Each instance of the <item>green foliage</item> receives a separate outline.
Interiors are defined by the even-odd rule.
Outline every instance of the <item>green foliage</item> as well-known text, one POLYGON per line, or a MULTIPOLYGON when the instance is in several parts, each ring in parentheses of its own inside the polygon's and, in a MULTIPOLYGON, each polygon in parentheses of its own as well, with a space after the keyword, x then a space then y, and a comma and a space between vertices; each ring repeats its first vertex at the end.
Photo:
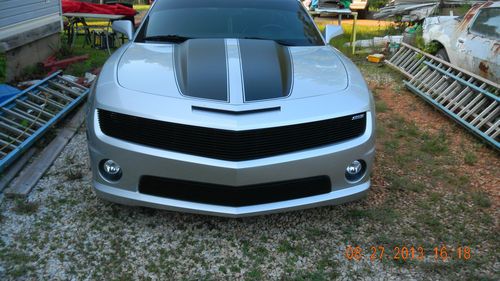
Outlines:
POLYGON ((101 67, 109 56, 107 50, 101 50, 92 48, 87 44, 83 46, 83 36, 78 36, 75 41, 72 47, 67 46, 66 41, 67 43, 66 35, 61 36, 62 43, 61 47, 57 53, 61 60, 62 59, 74 56, 78 56, 88 54, 89 58, 83 61, 71 64, 68 67, 65 71, 66 74, 77 76, 83 76, 85 72, 89 72, 94 69, 101 67))
POLYGON ((26 128, 30 125, 28 120, 24 119, 20 122, 20 125, 24 128, 26 128))
POLYGON ((46 75, 46 72, 41 65, 42 64, 34 64, 36 65, 31 65, 24 68, 21 73, 16 79, 19 81, 24 81, 42 78, 46 75))
POLYGON ((55 55, 57 59, 64 59, 73 56, 74 52, 74 51, 66 42, 62 42, 60 48, 57 50, 55 55))
POLYGON ((466 3, 462 5, 461 4, 458 8, 457 6, 457 13, 459 16, 464 15, 469 11, 472 6, 472 4, 470 3, 466 3))
POLYGON ((415 42, 417 47, 423 51, 427 53, 434 54, 436 54, 438 50, 442 48, 442 46, 439 42, 433 41, 426 44, 423 38, 423 33, 422 28, 420 25, 416 30, 415 42))
POLYGON ((473 152, 467 151, 465 154, 464 158, 464 162, 468 165, 472 166, 473 165, 477 162, 477 156, 473 152))
POLYGON ((29 215, 36 213, 38 211, 39 205, 37 202, 32 202, 25 200, 19 199, 15 201, 15 205, 12 210, 18 214, 29 215))
POLYGON ((134 9, 139 12, 143 11, 147 11, 148 10, 150 6, 148 5, 134 5, 134 9))
POLYGON ((382 100, 378 100, 378 102, 377 100, 375 104, 376 110, 377 112, 382 113, 387 111, 388 109, 388 105, 382 100))
POLYGON ((422 138, 423 142, 421 146, 421 150, 427 153, 434 155, 436 155, 444 153, 448 151, 448 141, 446 135, 444 131, 440 131, 437 135, 432 135, 424 134, 422 138))
POLYGON ((373 0, 369 1, 369 10, 374 11, 378 10, 386 5, 389 1, 390 0, 373 0))
POLYGON ((488 208, 491 206, 491 202, 488 196, 488 194, 482 191, 476 191, 471 194, 472 199, 475 205, 476 205, 483 208, 488 208))
POLYGON ((427 44, 421 49, 425 52, 432 54, 436 54, 438 50, 442 48, 442 45, 439 43, 435 41, 434 41, 427 44))
MULTIPOLYGON (((391 25, 387 26, 381 24, 377 26, 372 26, 356 25, 356 40, 371 39, 374 37, 382 37, 388 35, 396 35, 401 33, 400 26, 395 25, 391 25)), ((342 23, 343 33, 342 35, 332 39, 333 40, 329 43, 341 51, 346 55, 352 57, 351 48, 350 46, 344 46, 345 43, 351 42, 351 38, 353 26, 352 23, 342 23)), ((322 24, 318 24, 321 30, 325 28, 322 24)), ((356 49, 357 51, 361 48, 357 47, 356 49)))

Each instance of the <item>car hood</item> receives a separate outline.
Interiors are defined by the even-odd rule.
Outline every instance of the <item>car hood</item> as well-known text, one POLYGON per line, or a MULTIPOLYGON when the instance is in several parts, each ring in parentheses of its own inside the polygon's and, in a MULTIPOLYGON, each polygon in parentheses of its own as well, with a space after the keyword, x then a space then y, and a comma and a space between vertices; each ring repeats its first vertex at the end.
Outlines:
POLYGON ((119 60, 117 68, 117 81, 120 86, 132 90, 162 96, 210 100, 218 102, 228 102, 232 104, 246 103, 274 99, 293 99, 337 93, 347 88, 349 78, 345 67, 336 50, 328 46, 296 47, 288 47, 269 40, 227 39, 192 39, 180 44, 157 44, 131 43, 119 60))

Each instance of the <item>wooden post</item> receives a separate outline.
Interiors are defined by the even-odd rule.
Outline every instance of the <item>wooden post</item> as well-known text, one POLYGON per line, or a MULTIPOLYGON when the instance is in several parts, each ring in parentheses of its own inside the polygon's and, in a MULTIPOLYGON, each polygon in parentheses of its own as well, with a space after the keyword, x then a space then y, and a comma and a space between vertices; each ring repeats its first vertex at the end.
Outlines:
POLYGON ((352 54, 354 54, 355 53, 356 31, 357 18, 358 14, 357 12, 352 12, 353 17, 354 17, 353 21, 352 34, 351 38, 352 38, 351 42, 352 50, 352 54))

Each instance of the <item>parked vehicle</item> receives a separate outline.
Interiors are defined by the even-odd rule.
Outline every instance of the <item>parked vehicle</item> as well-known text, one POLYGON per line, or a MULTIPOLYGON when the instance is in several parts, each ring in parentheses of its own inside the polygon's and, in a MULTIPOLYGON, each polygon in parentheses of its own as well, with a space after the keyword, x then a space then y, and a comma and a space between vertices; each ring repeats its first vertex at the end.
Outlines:
POLYGON ((217 0, 195 1, 156 0, 135 34, 129 21, 114 21, 113 29, 126 35, 131 40, 114 53, 105 64, 89 99, 87 128, 94 188, 98 196, 118 203, 234 217, 336 204, 360 198, 369 188, 375 145, 375 116, 373 98, 360 72, 348 58, 326 43, 341 32, 341 27, 328 25, 323 37, 299 0, 217 0))
POLYGON ((369 9, 369 5, 368 0, 314 0, 310 1, 304 1, 307 2, 306 8, 310 3, 312 10, 317 9, 323 10, 344 8, 348 6, 350 10, 354 12, 358 12, 358 18, 366 18, 369 9))
POLYGON ((426 43, 432 43, 437 44, 438 48, 436 56, 455 65, 464 69, 480 75, 497 83, 500 83, 500 2, 488 2, 474 5, 463 17, 449 16, 443 16, 427 18, 424 22, 423 27, 423 37, 426 43))

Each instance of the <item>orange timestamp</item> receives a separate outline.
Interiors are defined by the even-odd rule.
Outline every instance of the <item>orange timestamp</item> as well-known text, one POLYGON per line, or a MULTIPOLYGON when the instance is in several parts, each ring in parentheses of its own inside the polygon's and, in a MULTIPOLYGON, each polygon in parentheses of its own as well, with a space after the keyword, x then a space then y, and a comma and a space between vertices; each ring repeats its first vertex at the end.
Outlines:
POLYGON ((432 259, 435 261, 447 261, 451 259, 455 259, 467 261, 471 259, 473 254, 471 248, 467 246, 448 247, 444 245, 434 247, 431 249, 426 249, 421 246, 406 246, 404 245, 400 246, 386 247, 382 245, 377 245, 366 247, 348 245, 345 249, 344 256, 347 260, 358 261, 365 259, 368 259, 372 261, 393 260, 410 261, 422 261, 432 259))

